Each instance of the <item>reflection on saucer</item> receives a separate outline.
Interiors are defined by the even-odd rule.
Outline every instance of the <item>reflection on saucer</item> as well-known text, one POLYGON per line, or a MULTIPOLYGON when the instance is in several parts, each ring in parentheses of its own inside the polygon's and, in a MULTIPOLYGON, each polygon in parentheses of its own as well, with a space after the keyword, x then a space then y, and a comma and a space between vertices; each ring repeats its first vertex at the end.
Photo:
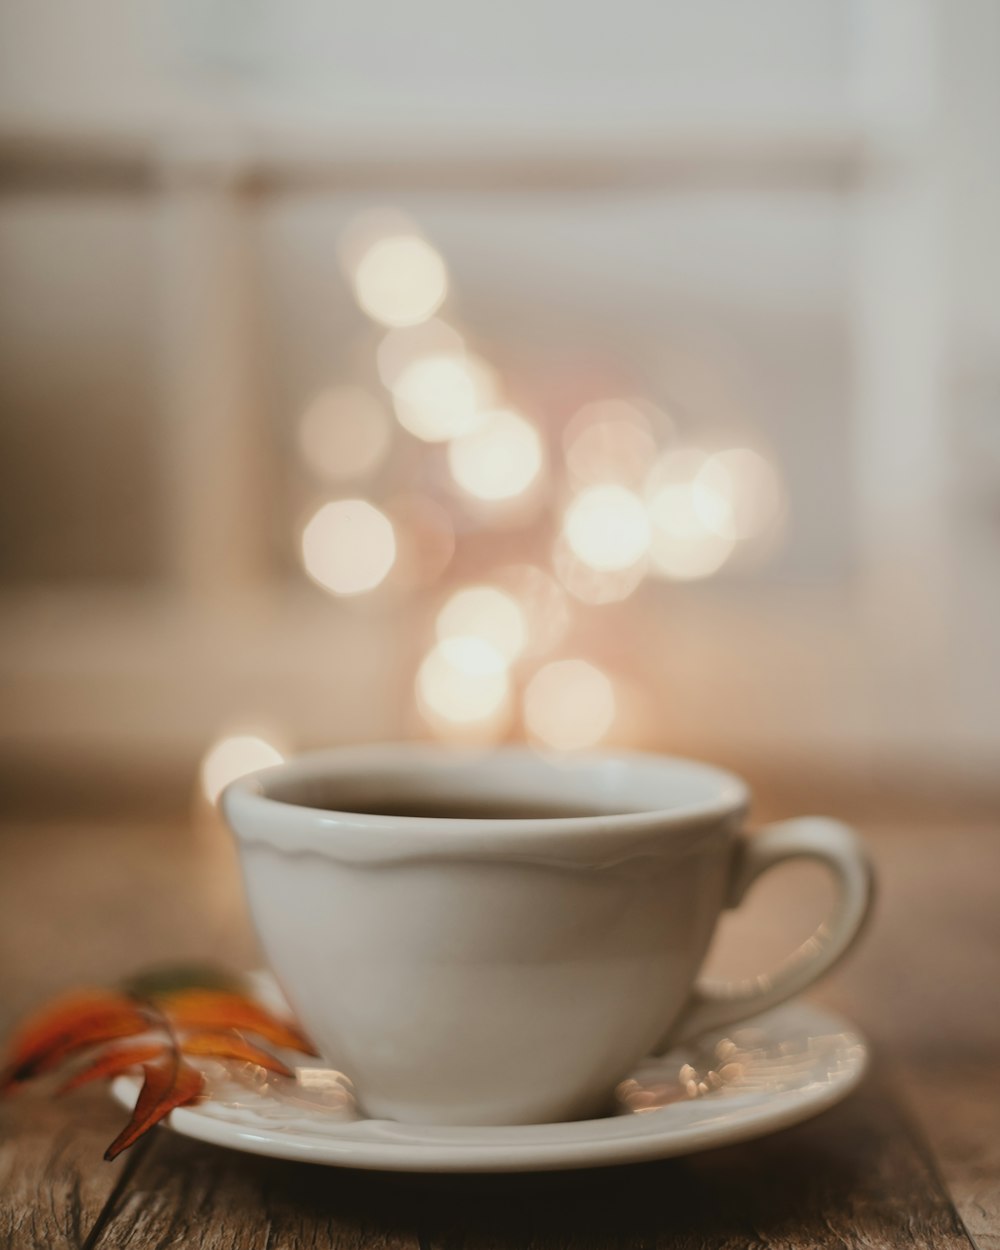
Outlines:
MULTIPOLYGON (((828 1085, 858 1063, 860 1051, 849 1034, 832 1032, 819 1035, 775 1036, 760 1028, 746 1027, 722 1038, 712 1037, 659 1058, 647 1058, 616 1088, 614 1116, 646 1115, 677 1103, 773 1093, 828 1085)), ((320 1065, 321 1061, 296 1065, 294 1080, 249 1064, 229 1064, 208 1060, 202 1064, 212 1105, 220 1110, 237 1114, 250 1113, 272 1122, 287 1121, 299 1111, 321 1116, 331 1123, 354 1123, 364 1120, 352 1081, 341 1071, 320 1065)))
POLYGON ((784 1091, 814 1084, 826 1084, 857 1059, 850 1037, 844 1034, 773 1039, 762 1029, 749 1027, 717 1040, 708 1039, 689 1051, 675 1052, 686 1059, 670 1076, 665 1070, 671 1056, 647 1061, 615 1089, 617 1115, 653 1112, 682 1100, 784 1091))

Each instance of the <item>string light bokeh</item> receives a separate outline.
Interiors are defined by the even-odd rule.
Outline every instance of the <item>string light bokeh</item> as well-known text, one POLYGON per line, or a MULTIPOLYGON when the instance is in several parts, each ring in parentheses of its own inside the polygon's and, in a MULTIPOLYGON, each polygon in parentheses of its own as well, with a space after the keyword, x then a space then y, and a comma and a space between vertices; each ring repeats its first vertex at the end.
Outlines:
POLYGON ((435 353, 417 356, 402 367, 392 386, 396 414, 402 427, 425 442, 444 442, 472 433, 483 424, 486 407, 495 395, 491 371, 480 361, 463 353, 435 353))
MULTIPOLYGON (((318 505, 299 532, 300 556, 307 576, 332 598, 360 600, 380 587, 405 616, 412 655, 411 707, 426 732, 451 742, 484 745, 519 736, 547 751, 569 752, 628 736, 629 704, 618 693, 643 687, 624 644, 629 619, 666 590, 716 578, 782 530, 788 507, 780 472, 761 450, 704 438, 710 422, 674 412, 667 396, 643 394, 641 384, 561 406, 511 393, 512 380, 460 314, 454 278, 441 251, 411 219, 395 209, 385 209, 359 216, 344 232, 337 245, 349 290, 372 329, 366 366, 347 378, 335 375, 305 404, 298 423, 298 449, 313 481, 345 492, 318 505)), ((275 750, 263 738, 235 736, 213 744, 202 771, 206 792, 213 794, 238 768, 273 761, 275 750)))
POLYGON ((613 684, 606 674, 588 661, 573 658, 555 661, 542 667, 533 675, 525 691, 524 706, 525 723, 531 740, 558 751, 569 751, 594 746, 604 738, 614 722, 616 706, 613 684))
POLYGON ((540 435, 533 425, 522 415, 507 409, 485 412, 475 429, 451 441, 448 448, 448 464, 455 483, 461 490, 474 498, 487 501, 507 500, 519 495, 528 489, 541 472, 544 456, 540 435))
POLYGON ((282 751, 264 737, 256 733, 234 733, 219 737, 206 751, 201 763, 201 783, 204 796, 212 803, 216 802, 224 789, 231 782, 248 773, 283 762, 285 757, 282 751))
POLYGON ((580 562, 598 572, 617 572, 632 567, 644 557, 650 546, 650 520, 642 501, 635 493, 617 484, 590 486, 574 498, 565 512, 564 533, 567 545, 580 562))
POLYGON ((415 685, 418 703, 430 727, 446 738, 479 741, 497 736, 505 726, 510 694, 510 681, 506 657, 488 641, 474 634, 445 638, 434 644, 422 661, 416 675, 415 685))
POLYGON ((447 293, 447 276, 443 260, 437 251, 421 237, 410 234, 398 234, 376 239, 358 260, 352 275, 354 293, 360 307, 374 320, 388 327, 408 326, 424 321, 439 308, 447 293))
POLYGON ((494 586, 482 585, 466 587, 457 591, 445 602, 436 619, 436 632, 439 640, 455 637, 471 636, 486 641, 509 663, 518 657, 526 646, 528 625, 524 611, 515 598, 505 591, 494 586))
POLYGON ((313 515, 303 530, 301 542, 303 564, 307 573, 319 585, 336 595, 351 596, 372 590, 386 578, 396 558, 396 543, 392 523, 379 509, 364 499, 342 499, 326 503, 313 515))

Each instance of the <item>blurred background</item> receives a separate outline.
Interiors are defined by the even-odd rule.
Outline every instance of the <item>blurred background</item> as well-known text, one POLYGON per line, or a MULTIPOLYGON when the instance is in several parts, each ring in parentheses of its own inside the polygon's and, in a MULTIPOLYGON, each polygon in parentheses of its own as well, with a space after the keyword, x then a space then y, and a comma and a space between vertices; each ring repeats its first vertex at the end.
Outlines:
POLYGON ((1000 745, 1000 246, 1000 8, 990 0, 621 0, 615 6, 539 0, 529 10, 442 0, 335 5, 309 0, 1 0, 0 34, 0 779, 12 801, 40 804, 215 793, 232 775, 300 749, 339 742, 427 736, 464 744, 524 740, 559 751, 611 743, 708 756, 761 777, 921 794, 994 794, 1000 745))

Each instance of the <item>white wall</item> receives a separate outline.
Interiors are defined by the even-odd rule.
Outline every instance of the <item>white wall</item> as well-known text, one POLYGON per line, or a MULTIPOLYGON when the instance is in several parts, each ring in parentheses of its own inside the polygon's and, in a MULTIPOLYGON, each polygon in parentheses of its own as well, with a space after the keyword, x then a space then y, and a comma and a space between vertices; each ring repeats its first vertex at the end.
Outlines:
POLYGON ((624 127, 642 130, 679 119, 759 116, 781 123, 791 117, 833 115, 848 105, 853 5, 830 0, 700 0, 625 0, 613 5, 540 0, 523 9, 450 0, 376 0, 359 6, 314 0, 4 0, 0 13, 0 112, 42 121, 129 128, 207 118, 312 121, 341 134, 414 136, 432 144, 453 137, 529 138, 540 129, 591 138, 597 133, 622 136, 624 127))
MULTIPOLYGON (((513 370, 529 374, 566 355, 602 359, 710 429, 755 434, 784 468, 793 504, 788 544, 767 566, 654 611, 648 628, 669 633, 672 651, 657 662, 676 724, 708 742, 731 729, 706 695, 740 684, 740 740, 814 749, 899 743, 916 758, 976 756, 987 768, 1000 741, 997 400, 1000 395, 998 85, 999 12, 990 0, 782 0, 596 4, 551 0, 521 10, 440 0, 346 6, 311 0, 0 0, 0 136, 132 136, 157 170, 161 155, 286 153, 301 147, 333 170, 322 190, 278 190, 241 207, 267 330, 263 416, 274 448, 287 447, 298 406, 313 387, 362 365, 365 327, 347 298, 331 246, 338 227, 355 209, 386 198, 406 204, 448 256, 465 319, 513 370), (412 168, 445 169, 448 186, 413 191, 412 168), (501 190, 489 190, 491 161, 507 160, 501 190), (352 170, 347 189, 332 188, 339 162, 352 170), (462 172, 475 159, 481 170, 471 190, 462 172)), ((5 332, 2 497, 18 553, 7 563, 7 583, 160 577, 170 568, 170 507, 157 472, 164 404, 163 309, 171 262, 157 196, 132 190, 79 194, 66 186, 0 196, 0 316, 5 332)), ((43 643, 20 602, 8 670, 45 672, 43 643)), ((276 484, 274 541, 287 557, 300 498, 293 470, 276 484)), ((58 699, 31 713, 38 742, 61 713, 58 699)), ((251 668, 282 645, 279 630, 247 662, 251 668)))

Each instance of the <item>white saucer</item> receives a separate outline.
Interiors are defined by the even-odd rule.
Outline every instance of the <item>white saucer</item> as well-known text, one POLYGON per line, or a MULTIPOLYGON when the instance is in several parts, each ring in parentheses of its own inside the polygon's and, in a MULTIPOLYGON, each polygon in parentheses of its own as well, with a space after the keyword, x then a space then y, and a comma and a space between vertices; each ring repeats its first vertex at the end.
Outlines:
MULTIPOLYGON (((681 1155, 754 1138, 808 1119, 844 1098, 859 1082, 868 1064, 865 1040, 838 1015, 798 1001, 764 1015, 724 1037, 717 1035, 643 1063, 619 1086, 617 1111, 602 1119, 541 1125, 501 1127, 434 1127, 366 1119, 358 1113, 348 1078, 315 1062, 297 1068, 296 1082, 248 1066, 240 1073, 207 1060, 204 1065, 211 1097, 196 1106, 174 1110, 168 1121, 173 1130, 190 1137, 260 1155, 356 1168, 412 1172, 518 1172, 608 1166, 681 1155)), ((119 1077, 111 1087, 115 1098, 131 1108, 140 1084, 133 1077, 119 1077)))

